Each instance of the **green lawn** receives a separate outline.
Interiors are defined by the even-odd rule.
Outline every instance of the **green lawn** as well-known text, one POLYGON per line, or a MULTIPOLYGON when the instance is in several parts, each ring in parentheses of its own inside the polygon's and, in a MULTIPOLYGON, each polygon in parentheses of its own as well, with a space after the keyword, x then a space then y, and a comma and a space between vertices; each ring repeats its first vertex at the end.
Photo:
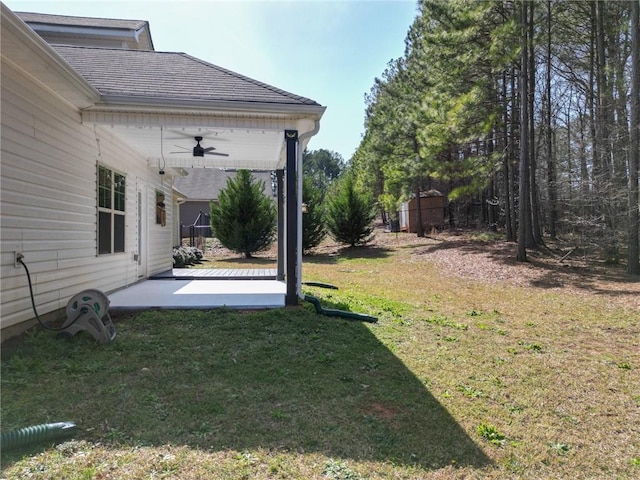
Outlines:
POLYGON ((334 283, 341 290, 305 289, 329 306, 378 316, 377 325, 316 315, 313 306, 260 312, 210 311, 151 311, 117 319, 115 343, 99 348, 91 338, 80 336, 69 341, 56 340, 48 333, 32 334, 2 366, 2 430, 55 421, 73 421, 80 427, 72 440, 56 445, 35 445, 24 452, 2 452, 2 478, 67 479, 345 479, 554 478, 632 479, 640 477, 640 316, 638 310, 617 302, 615 296, 566 293, 553 290, 465 280, 442 274, 411 247, 366 249, 337 256, 317 256, 306 259, 304 279, 334 283))

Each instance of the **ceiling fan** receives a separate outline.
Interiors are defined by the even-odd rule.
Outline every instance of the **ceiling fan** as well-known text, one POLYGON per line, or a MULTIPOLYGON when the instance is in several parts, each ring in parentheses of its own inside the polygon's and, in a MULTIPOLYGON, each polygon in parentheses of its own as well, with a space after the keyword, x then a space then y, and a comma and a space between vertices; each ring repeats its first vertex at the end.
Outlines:
MULTIPOLYGON (((217 149, 214 147, 209 147, 205 148, 200 145, 200 143, 204 138, 201 136, 195 136, 194 139, 196 140, 197 144, 193 147, 192 152, 194 157, 204 157, 204 155, 212 155, 223 156, 227 157, 230 155, 226 153, 213 152, 217 149)), ((175 145, 175 146, 184 150, 189 151, 190 149, 186 147, 178 146, 180 145, 175 145)), ((183 152, 169 152, 172 153, 185 153, 183 152)))

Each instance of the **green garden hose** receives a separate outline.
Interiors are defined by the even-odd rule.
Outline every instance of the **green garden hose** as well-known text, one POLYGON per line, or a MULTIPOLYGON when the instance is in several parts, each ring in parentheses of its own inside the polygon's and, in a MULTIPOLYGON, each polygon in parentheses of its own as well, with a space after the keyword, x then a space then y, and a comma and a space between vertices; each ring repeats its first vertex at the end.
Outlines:
POLYGON ((378 319, 375 317, 363 314, 333 309, 327 309, 322 307, 318 299, 310 295, 304 295, 304 300, 305 300, 313 304, 315 308, 317 313, 322 315, 334 317, 338 317, 345 318, 350 320, 363 321, 371 323, 376 323, 378 319))
POLYGON ((0 450, 5 451, 19 449, 34 444, 59 439, 75 433, 76 429, 76 424, 72 422, 57 422, 26 427, 20 429, 2 433, 0 437, 0 450))
POLYGON ((312 286, 317 287, 329 289, 333 289, 338 290, 338 287, 337 287, 333 285, 322 282, 300 282, 304 285, 312 286))

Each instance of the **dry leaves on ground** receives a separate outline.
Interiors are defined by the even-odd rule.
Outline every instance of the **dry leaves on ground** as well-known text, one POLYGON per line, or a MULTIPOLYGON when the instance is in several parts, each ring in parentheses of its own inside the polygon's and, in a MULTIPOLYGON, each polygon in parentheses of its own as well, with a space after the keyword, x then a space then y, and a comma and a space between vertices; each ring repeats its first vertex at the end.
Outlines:
MULTIPOLYGON (((593 253, 584 256, 576 250, 566 256, 573 249, 573 245, 547 241, 547 245, 538 249, 527 250, 528 262, 516 261, 517 245, 513 242, 508 242, 498 236, 489 240, 475 231, 453 231, 433 232, 422 238, 406 232, 392 233, 377 227, 374 239, 365 248, 402 249, 415 257, 436 264, 442 274, 488 283, 504 282, 516 286, 555 289, 583 295, 605 295, 623 306, 640 308, 640 278, 628 275, 623 265, 607 265, 593 253)), ((345 250, 342 246, 326 241, 322 246, 314 250, 315 254, 338 255, 345 250)))

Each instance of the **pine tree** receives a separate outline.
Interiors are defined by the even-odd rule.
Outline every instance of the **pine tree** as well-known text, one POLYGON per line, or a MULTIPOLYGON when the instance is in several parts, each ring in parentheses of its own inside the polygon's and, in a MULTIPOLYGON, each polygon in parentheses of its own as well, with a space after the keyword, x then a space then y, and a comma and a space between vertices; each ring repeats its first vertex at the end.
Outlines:
POLYGON ((251 258, 253 253, 269 248, 273 242, 276 228, 276 209, 274 203, 264 192, 264 181, 257 181, 248 170, 239 170, 235 179, 228 179, 226 187, 219 192, 218 203, 211 202, 210 208, 211 214, 211 227, 214 235, 225 247, 235 252, 244 254, 245 258, 251 258))
POLYGON ((345 163, 341 155, 335 152, 324 149, 314 150, 307 150, 305 149, 303 153, 303 170, 305 178, 308 177, 312 180, 313 185, 321 190, 323 193, 326 192, 331 183, 338 179, 345 168, 345 163))
POLYGON ((332 195, 327 199, 326 222, 327 228, 336 241, 353 247, 364 244, 370 240, 373 229, 373 221, 376 216, 369 196, 357 190, 353 175, 347 174, 340 179, 332 195))
POLYGON ((303 215, 302 247, 304 252, 316 246, 325 238, 326 234, 324 224, 322 202, 323 192, 315 185, 311 177, 304 177, 303 182, 303 202, 306 206, 306 211, 303 215))

